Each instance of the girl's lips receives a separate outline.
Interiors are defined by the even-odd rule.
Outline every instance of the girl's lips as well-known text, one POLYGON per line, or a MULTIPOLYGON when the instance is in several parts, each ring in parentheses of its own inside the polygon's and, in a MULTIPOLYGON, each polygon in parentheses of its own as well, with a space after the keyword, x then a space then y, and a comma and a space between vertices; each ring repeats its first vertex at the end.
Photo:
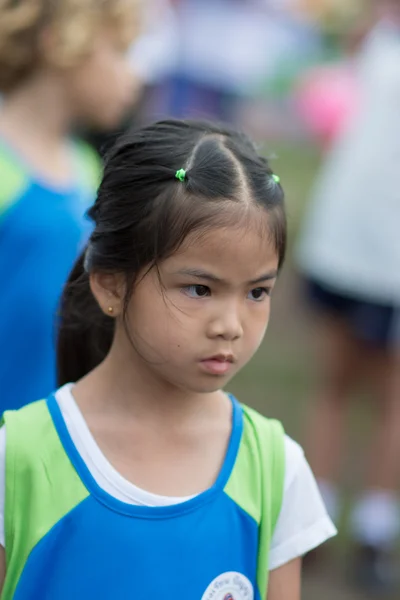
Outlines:
POLYGON ((225 375, 228 371, 232 369, 233 365, 232 359, 228 358, 219 357, 215 356, 217 357, 212 357, 208 359, 202 360, 200 363, 202 367, 206 372, 217 375, 225 375))

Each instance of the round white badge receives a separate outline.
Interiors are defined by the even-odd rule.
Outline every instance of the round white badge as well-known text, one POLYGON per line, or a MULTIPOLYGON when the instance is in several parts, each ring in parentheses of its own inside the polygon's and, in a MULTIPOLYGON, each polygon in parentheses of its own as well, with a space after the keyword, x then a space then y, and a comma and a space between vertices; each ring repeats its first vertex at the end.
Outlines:
POLYGON ((227 572, 220 575, 212 581, 206 590, 201 600, 254 600, 254 592, 252 584, 247 577, 237 572, 227 572))

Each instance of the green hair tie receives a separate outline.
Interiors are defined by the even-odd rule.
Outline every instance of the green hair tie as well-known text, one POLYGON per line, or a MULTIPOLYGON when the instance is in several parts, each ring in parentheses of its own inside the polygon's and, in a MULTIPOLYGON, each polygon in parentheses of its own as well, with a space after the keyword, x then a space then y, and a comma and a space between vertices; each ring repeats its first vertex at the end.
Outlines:
POLYGON ((272 177, 276 184, 277 182, 277 184, 280 183, 280 177, 278 175, 274 174, 273 173, 272 177))
POLYGON ((184 182, 186 179, 186 171, 183 169, 178 169, 180 170, 176 171, 175 178, 182 182, 184 182))

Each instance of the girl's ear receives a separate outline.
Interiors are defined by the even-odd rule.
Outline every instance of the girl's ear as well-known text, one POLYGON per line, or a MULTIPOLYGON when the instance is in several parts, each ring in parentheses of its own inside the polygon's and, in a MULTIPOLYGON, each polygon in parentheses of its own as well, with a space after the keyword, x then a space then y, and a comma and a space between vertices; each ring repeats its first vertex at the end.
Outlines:
POLYGON ((126 284, 124 276, 121 274, 113 274, 107 273, 95 272, 90 274, 90 284, 91 290, 99 305, 102 311, 109 316, 116 317, 122 314, 126 289, 126 284))

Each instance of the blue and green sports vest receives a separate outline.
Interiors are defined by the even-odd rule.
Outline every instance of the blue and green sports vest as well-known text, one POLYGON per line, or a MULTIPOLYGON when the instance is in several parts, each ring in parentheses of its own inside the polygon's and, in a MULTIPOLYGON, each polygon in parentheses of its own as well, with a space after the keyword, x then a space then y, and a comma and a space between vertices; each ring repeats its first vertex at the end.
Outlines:
POLYGON ((154 507, 135 506, 119 501, 100 488, 90 473, 72 441, 55 397, 51 397, 15 411, 5 412, 4 419, 7 432, 6 466, 5 527, 7 573, 1 600, 86 600, 91 597, 100 600, 174 600, 187 598, 193 600, 265 600, 267 587, 269 547, 282 503, 284 476, 284 433, 279 422, 267 419, 251 409, 238 403, 233 397, 233 428, 224 463, 216 482, 210 489, 186 502, 172 506, 154 507))

